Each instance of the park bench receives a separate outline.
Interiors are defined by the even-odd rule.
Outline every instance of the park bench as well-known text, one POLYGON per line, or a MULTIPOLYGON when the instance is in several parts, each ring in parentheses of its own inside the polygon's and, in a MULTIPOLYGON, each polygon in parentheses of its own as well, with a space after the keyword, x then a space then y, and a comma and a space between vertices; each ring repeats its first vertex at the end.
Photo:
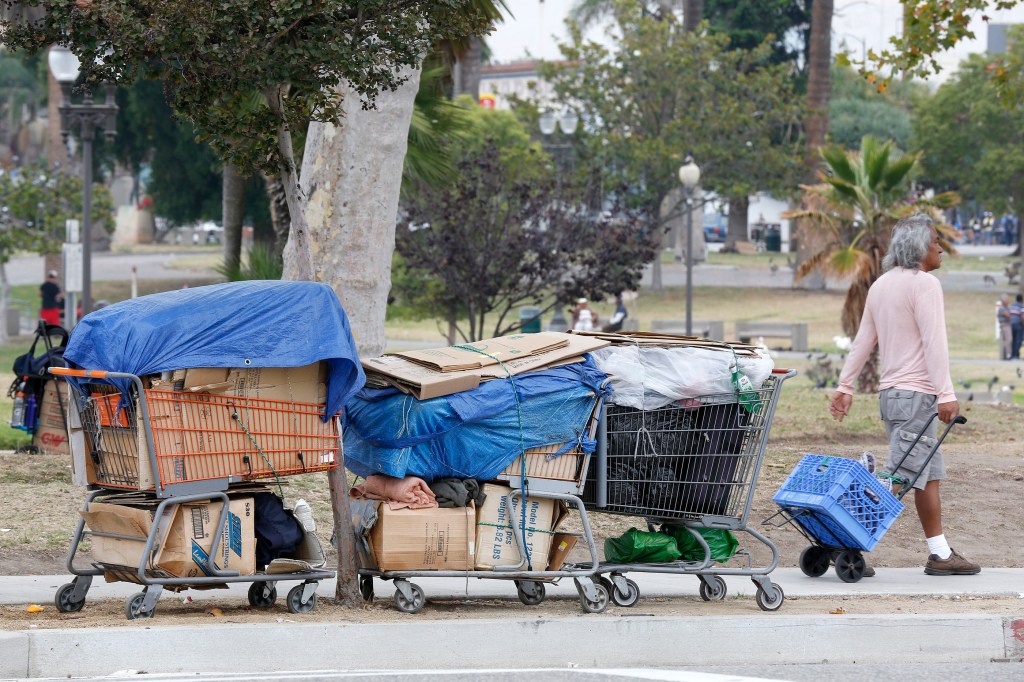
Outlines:
POLYGON ((808 347, 808 327, 806 322, 789 323, 785 322, 771 322, 752 320, 743 320, 735 322, 735 337, 742 342, 749 343, 760 338, 789 338, 792 351, 806 351, 808 347))
MULTIPOLYGON (((724 340, 724 322, 720 320, 691 320, 692 335, 720 341, 724 340)), ((685 320, 652 320, 651 325, 651 331, 665 333, 682 335, 686 333, 686 325, 685 320)))

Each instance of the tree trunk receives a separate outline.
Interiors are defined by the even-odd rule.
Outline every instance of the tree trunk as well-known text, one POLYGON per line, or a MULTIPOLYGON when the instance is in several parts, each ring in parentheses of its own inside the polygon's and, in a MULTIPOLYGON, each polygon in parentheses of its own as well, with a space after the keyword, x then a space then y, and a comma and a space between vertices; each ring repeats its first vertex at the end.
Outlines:
POLYGON ((224 232, 224 263, 225 271, 230 273, 240 269, 241 243, 242 230, 245 208, 246 179, 239 174, 237 169, 231 164, 225 163, 223 170, 223 182, 222 216, 224 232))
MULTIPOLYGON (((805 183, 815 185, 820 158, 818 150, 824 143, 828 125, 828 114, 830 90, 831 42, 831 28, 834 5, 833 0, 813 0, 811 12, 811 29, 809 39, 807 113, 805 128, 806 145, 805 158, 805 183)), ((823 238, 804 221, 797 221, 794 231, 797 239, 797 267, 824 247, 823 238)), ((825 281, 821 273, 814 273, 801 280, 800 286, 807 288, 824 288, 825 281)))
POLYGON ((376 110, 363 111, 359 96, 353 92, 346 93, 344 119, 340 125, 314 123, 309 128, 301 176, 303 194, 308 197, 306 211, 317 248, 315 259, 323 280, 334 288, 347 312, 360 357, 378 357, 385 348, 384 327, 387 299, 391 283, 391 267, 398 202, 409 128, 420 71, 408 71, 409 80, 393 92, 383 91, 376 96, 376 110))
MULTIPOLYGON (((333 287, 344 307, 361 357, 378 357, 385 348, 384 325, 391 270, 396 216, 408 136, 420 71, 408 70, 409 79, 394 92, 382 91, 376 96, 376 109, 363 111, 360 97, 345 84, 338 85, 344 96, 343 120, 338 124, 312 123, 308 131, 303 159, 301 194, 307 198, 305 209, 316 254, 311 253, 311 267, 317 267, 323 281, 333 287)), ((351 538, 354 543, 354 529, 348 503, 347 478, 342 470, 332 477, 331 494, 339 549, 336 600, 351 607, 361 603, 355 554, 344 549, 351 538)), ((293 243, 298 223, 293 220, 289 244, 293 243)))
POLYGON ((280 177, 276 175, 262 174, 269 201, 269 209, 272 227, 275 236, 274 247, 274 253, 279 261, 283 261, 283 255, 290 231, 290 217, 283 186, 280 177))
POLYGON ((735 252, 739 249, 735 246, 739 242, 748 243, 748 221, 749 201, 748 197, 730 199, 729 204, 727 235, 727 241, 722 250, 729 252, 735 252))
POLYGON ((349 492, 348 479, 344 463, 344 448, 339 448, 339 464, 328 473, 332 507, 332 511, 338 560, 335 600, 344 606, 356 607, 365 602, 359 589, 358 570, 356 563, 356 536, 349 502, 349 492))
POLYGON ((281 158, 281 177, 291 221, 289 235, 284 252, 284 272, 281 279, 303 281, 316 281, 312 247, 305 211, 303 194, 300 187, 295 165, 291 134, 283 116, 283 98, 288 94, 288 87, 283 85, 266 89, 263 93, 268 102, 268 106, 278 119, 278 148, 281 158))
POLYGON ((467 52, 459 60, 459 66, 457 70, 459 81, 456 85, 456 93, 470 95, 475 103, 479 101, 482 60, 483 56, 483 39, 477 36, 469 37, 467 52))
POLYGON ((684 30, 688 32, 696 30, 703 18, 704 0, 684 0, 683 4, 684 12, 683 18, 684 30))

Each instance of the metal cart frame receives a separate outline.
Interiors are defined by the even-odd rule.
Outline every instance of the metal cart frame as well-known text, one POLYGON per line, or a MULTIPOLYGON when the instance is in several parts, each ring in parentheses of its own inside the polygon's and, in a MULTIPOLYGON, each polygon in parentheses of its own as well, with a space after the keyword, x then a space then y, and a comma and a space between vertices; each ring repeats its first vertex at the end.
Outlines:
MULTIPOLYGON (((293 613, 305 613, 316 607, 318 581, 335 577, 335 571, 313 569, 284 574, 257 573, 253 575, 239 575, 239 571, 219 569, 212 560, 204 566, 205 577, 162 577, 154 575, 150 565, 159 549, 159 524, 153 524, 147 536, 122 535, 86 529, 85 517, 80 517, 66 559, 67 570, 76 577, 56 591, 54 603, 59 612, 77 612, 83 608, 93 577, 108 574, 119 580, 144 585, 143 591, 126 598, 125 615, 129 619, 154 617, 157 602, 165 585, 176 592, 191 587, 227 587, 228 583, 251 582, 248 598, 251 607, 262 609, 271 607, 277 599, 276 584, 281 581, 302 581, 288 592, 287 607, 293 613), (92 562, 89 568, 76 567, 75 560, 82 541, 86 536, 106 537, 146 542, 137 567, 118 567, 92 562)), ((198 501, 221 501, 222 507, 208 556, 215 557, 229 520, 229 499, 226 492, 230 484, 265 475, 249 466, 248 474, 237 474, 171 483, 162 479, 159 439, 155 438, 146 389, 138 376, 122 372, 52 368, 51 373, 66 378, 104 383, 114 380, 128 380, 132 387, 132 401, 119 413, 104 412, 103 399, 83 394, 75 381, 67 381, 76 400, 68 401, 72 420, 84 429, 89 444, 77 443, 87 451, 83 455, 98 463, 105 458, 138 457, 138 447, 144 440, 154 481, 153 494, 159 501, 154 518, 159 518, 168 507, 198 501), (125 431, 126 436, 114 452, 102 452, 98 433, 90 433, 112 423, 125 431)), ((92 485, 82 510, 88 511, 91 503, 132 488, 127 485, 130 474, 117 487, 92 485)), ((134 490, 138 490, 139 474, 136 470, 134 490)), ((77 444, 72 440, 72 453, 77 444)))
MULTIPOLYGON (((771 581, 769 575, 778 566, 779 556, 777 548, 770 540, 747 524, 772 422, 783 382, 796 375, 796 370, 776 369, 756 392, 755 407, 749 414, 750 423, 733 429, 743 430, 743 443, 738 452, 718 453, 710 457, 735 457, 740 460, 730 481, 710 481, 709 486, 727 486, 726 502, 709 503, 708 490, 697 481, 661 483, 668 491, 656 505, 636 504, 616 504, 614 497, 615 485, 639 483, 616 475, 612 468, 629 459, 609 454, 608 416, 603 413, 599 430, 597 455, 593 466, 594 480, 585 500, 588 510, 624 515, 646 517, 651 530, 658 522, 686 527, 705 553, 702 560, 661 563, 601 563, 596 573, 616 605, 627 607, 635 605, 640 599, 639 586, 623 575, 630 572, 696 575, 700 581, 699 595, 706 601, 723 600, 728 592, 722 575, 749 576, 756 587, 756 602, 763 611, 774 611, 780 608, 784 600, 783 588, 771 581), (708 544, 698 532, 699 528, 719 529, 745 532, 769 549, 771 557, 766 566, 754 567, 749 553, 747 568, 716 567, 708 544)), ((726 394, 719 396, 705 396, 695 401, 691 406, 742 405, 743 395, 726 394)), ((693 456, 673 451, 653 454, 656 460, 682 462, 689 459, 708 458, 707 454, 693 456)), ((656 411, 635 411, 642 419, 656 411)), ((645 427, 637 437, 651 438, 645 427)))

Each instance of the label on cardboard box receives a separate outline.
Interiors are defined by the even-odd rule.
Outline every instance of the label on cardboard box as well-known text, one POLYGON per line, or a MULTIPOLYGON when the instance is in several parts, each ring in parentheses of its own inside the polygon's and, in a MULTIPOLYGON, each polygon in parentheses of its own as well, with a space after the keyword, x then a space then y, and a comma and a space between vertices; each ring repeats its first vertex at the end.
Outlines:
POLYGON ((525 525, 521 508, 522 496, 511 497, 512 488, 486 483, 483 488, 486 498, 484 503, 479 509, 477 520, 477 543, 478 551, 476 568, 486 570, 499 566, 520 564, 521 557, 514 533, 512 515, 515 515, 515 526, 521 534, 520 540, 524 542, 533 570, 542 570, 546 567, 553 537, 553 528, 560 517, 556 519, 556 504, 554 500, 541 498, 527 498, 525 510, 525 525))

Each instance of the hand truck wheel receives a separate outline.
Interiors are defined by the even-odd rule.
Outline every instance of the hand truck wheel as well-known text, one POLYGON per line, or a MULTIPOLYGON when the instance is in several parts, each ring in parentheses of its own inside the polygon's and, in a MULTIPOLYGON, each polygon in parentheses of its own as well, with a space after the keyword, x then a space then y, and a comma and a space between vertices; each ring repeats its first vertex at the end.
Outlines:
POLYGON ((577 588, 581 604, 583 610, 589 613, 602 613, 606 610, 609 603, 609 593, 605 586, 599 582, 593 581, 592 586, 596 593, 596 600, 589 599, 585 590, 577 578, 577 588))
POLYGON ((268 585, 267 582, 252 582, 248 591, 248 599, 249 603, 253 608, 260 609, 266 609, 273 606, 277 599, 278 594, 275 585, 268 585))
POLYGON ((155 615, 155 608, 148 611, 143 611, 142 607, 147 593, 143 591, 132 595, 126 599, 125 606, 125 614, 127 619, 132 620, 139 618, 153 618, 155 615))
POLYGON ((365 602, 372 602, 374 598, 374 585, 372 576, 363 576, 359 577, 359 587, 361 596, 365 602))
POLYGON ((613 583, 612 589, 609 591, 612 602, 617 606, 627 608, 635 606, 639 602, 640 596, 640 591, 636 582, 628 578, 625 579, 626 587, 626 592, 624 593, 613 583))
POLYGON ((699 574, 700 583, 699 590, 700 597, 705 601, 719 601, 724 600, 727 594, 727 584, 721 576, 715 575, 704 576, 699 574))
POLYGON ((409 587, 412 597, 411 599, 407 598, 401 589, 396 589, 394 597, 395 604, 397 608, 405 613, 414 614, 422 610, 425 604, 425 594, 421 588, 414 583, 409 583, 409 587))
POLYGON ((304 602, 302 600, 306 584, 302 583, 292 588, 287 595, 287 605, 290 612, 294 614, 306 613, 311 611, 315 608, 317 601, 317 595, 315 591, 310 595, 308 600, 304 602))
POLYGON ((771 584, 770 587, 771 594, 763 587, 759 585, 756 592, 755 597, 756 602, 760 609, 764 611, 775 611, 782 607, 785 597, 783 590, 779 585, 771 584))
POLYGON ((799 565, 803 573, 810 577, 819 577, 825 574, 828 570, 831 564, 831 552, 826 548, 816 545, 811 545, 804 549, 800 556, 799 565))
POLYGON ((847 583, 854 583, 859 581, 863 576, 866 564, 863 557, 859 551, 855 550, 841 550, 835 557, 835 571, 840 580, 847 583))
POLYGON ((78 612, 82 609, 85 603, 84 597, 78 601, 73 600, 73 595, 76 585, 75 581, 61 586, 56 593, 54 601, 56 607, 59 612, 66 613, 78 612))
POLYGON ((546 589, 543 583, 535 581, 522 581, 516 580, 518 598, 525 606, 535 606, 541 604, 544 600, 546 596, 546 589))

